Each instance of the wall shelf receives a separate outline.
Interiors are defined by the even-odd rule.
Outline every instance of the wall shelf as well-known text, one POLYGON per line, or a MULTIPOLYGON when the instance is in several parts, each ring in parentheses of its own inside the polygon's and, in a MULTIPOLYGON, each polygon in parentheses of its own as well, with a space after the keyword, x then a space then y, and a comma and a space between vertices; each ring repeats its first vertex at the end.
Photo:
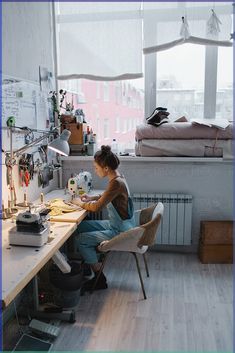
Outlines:
MULTIPOLYGON (((125 162, 129 163, 130 162, 138 163, 141 162, 147 163, 148 162, 175 163, 207 163, 233 163, 233 159, 213 158, 188 157, 146 157, 124 156, 119 156, 119 158, 122 163, 125 162)), ((68 161, 93 161, 95 157, 91 156, 70 156, 66 157, 61 157, 61 161, 65 162, 68 161)))

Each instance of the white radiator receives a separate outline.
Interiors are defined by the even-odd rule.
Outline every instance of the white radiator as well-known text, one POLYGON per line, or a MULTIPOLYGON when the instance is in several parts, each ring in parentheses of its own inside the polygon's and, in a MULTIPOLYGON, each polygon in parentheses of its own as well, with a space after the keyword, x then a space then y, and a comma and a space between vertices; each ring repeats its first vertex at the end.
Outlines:
POLYGON ((88 212, 87 219, 92 220, 102 220, 103 218, 103 214, 102 210, 98 212, 88 212))
POLYGON ((192 233, 191 229, 192 219, 192 195, 178 194, 166 194, 134 193, 132 196, 135 210, 140 209, 151 206, 153 204, 158 202, 162 202, 164 206, 164 212, 162 221, 158 230, 156 240, 156 244, 173 245, 191 245, 192 241, 192 233))

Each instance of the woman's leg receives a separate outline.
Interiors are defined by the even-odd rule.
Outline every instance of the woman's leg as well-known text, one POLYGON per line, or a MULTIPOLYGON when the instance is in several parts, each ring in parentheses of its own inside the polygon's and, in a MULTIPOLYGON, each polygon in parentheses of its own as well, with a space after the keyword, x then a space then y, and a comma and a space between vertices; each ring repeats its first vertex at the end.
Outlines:
POLYGON ((95 231, 99 230, 97 231, 109 230, 110 228, 110 222, 107 220, 84 220, 79 224, 77 228, 76 233, 86 233, 95 231))
POLYGON ((87 232, 78 234, 76 237, 76 243, 78 247, 79 252, 83 258, 85 262, 86 263, 91 265, 95 272, 99 270, 98 258, 96 250, 97 245, 99 245, 102 241, 111 239, 115 234, 112 230, 105 230, 101 231, 97 230, 98 231, 87 232))
POLYGON ((81 290, 81 295, 87 291, 91 291, 93 289, 105 289, 108 287, 107 283, 106 278, 102 272, 99 276, 99 278, 97 278, 100 268, 102 264, 98 262, 98 256, 96 250, 97 245, 99 245, 102 241, 111 239, 115 235, 114 231, 110 230, 101 230, 103 231, 98 230, 90 232, 78 234, 76 241, 79 251, 85 262, 85 263, 89 264, 93 271, 95 276, 91 279, 85 282, 81 290), (95 288, 93 288, 94 286, 95 284, 95 288))

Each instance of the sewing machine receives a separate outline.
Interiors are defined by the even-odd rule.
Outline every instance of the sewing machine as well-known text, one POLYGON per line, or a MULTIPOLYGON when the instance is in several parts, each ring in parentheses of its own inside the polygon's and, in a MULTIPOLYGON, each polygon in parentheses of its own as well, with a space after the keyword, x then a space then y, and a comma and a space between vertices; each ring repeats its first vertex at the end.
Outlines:
POLYGON ((31 213, 31 211, 26 211, 17 215, 16 222, 16 226, 12 228, 9 232, 9 243, 12 245, 37 246, 41 246, 45 244, 48 240, 49 228, 48 224, 39 213, 31 213))
POLYGON ((91 191, 92 183, 92 177, 90 172, 84 171, 85 172, 81 172, 77 175, 73 177, 69 178, 68 183, 68 189, 69 193, 73 196, 81 195, 84 193, 89 193, 90 189, 91 191))

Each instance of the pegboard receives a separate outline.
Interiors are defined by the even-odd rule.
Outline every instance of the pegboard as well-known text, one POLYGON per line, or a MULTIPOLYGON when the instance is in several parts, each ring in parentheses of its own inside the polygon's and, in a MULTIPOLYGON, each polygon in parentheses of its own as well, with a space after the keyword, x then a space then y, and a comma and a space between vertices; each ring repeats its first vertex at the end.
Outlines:
MULTIPOLYGON (((15 125, 21 127, 26 126, 35 129, 46 130, 50 127, 51 115, 53 113, 51 110, 51 102, 48 98, 48 92, 41 91, 39 83, 27 81, 7 76, 2 76, 2 144, 4 150, 9 150, 9 132, 6 128, 7 124, 6 123, 10 116, 14 116, 16 121, 15 125)), ((13 150, 22 147, 25 143, 24 135, 19 133, 14 132, 13 145, 13 150)))

